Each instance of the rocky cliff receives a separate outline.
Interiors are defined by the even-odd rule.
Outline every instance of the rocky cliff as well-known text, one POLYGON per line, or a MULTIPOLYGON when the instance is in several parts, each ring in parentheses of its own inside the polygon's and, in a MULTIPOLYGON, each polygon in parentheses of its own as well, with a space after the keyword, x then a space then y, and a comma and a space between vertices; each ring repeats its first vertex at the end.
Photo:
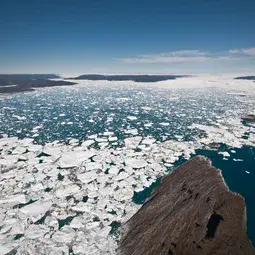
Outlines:
POLYGON ((238 194, 231 192, 226 185, 220 171, 212 166, 209 160, 202 156, 198 156, 177 168, 172 173, 165 177, 159 186, 136 214, 124 225, 123 230, 122 238, 120 243, 119 254, 128 255, 169 255, 173 254, 184 255, 205 255, 210 254, 219 255, 230 254, 232 255, 237 254, 244 255, 255 254, 255 250, 246 234, 246 209, 243 197, 238 194))

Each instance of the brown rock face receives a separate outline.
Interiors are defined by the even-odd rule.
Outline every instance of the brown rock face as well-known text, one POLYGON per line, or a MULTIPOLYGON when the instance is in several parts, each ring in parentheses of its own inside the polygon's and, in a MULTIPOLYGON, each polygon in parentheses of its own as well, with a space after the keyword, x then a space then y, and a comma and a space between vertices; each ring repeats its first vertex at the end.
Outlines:
POLYGON ((231 192, 225 184, 220 171, 212 166, 209 160, 202 156, 198 156, 177 168, 170 174, 164 178, 162 182, 138 212, 127 222, 123 228, 123 233, 119 249, 119 254, 128 255, 167 255, 171 254, 184 255, 205 255, 210 254, 219 255, 223 255, 227 254, 232 255, 250 255, 255 254, 255 250, 246 234, 246 209, 244 200, 241 195, 231 192))

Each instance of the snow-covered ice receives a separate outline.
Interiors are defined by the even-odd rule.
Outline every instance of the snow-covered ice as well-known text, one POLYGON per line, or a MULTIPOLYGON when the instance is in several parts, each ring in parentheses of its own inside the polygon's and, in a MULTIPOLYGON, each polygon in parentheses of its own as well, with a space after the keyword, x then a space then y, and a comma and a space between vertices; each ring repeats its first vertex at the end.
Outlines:
MULTIPOLYGON (((41 251, 36 254, 44 254, 49 250, 62 254, 68 254, 70 247, 81 254, 87 254, 88 250, 94 254, 115 254, 119 235, 112 233, 113 224, 120 224, 125 222, 141 207, 132 201, 135 192, 140 191, 149 186, 159 177, 163 176, 168 171, 162 160, 172 155, 172 161, 176 160, 185 153, 188 158, 194 151, 194 144, 175 141, 168 141, 164 143, 156 143, 155 138, 138 136, 125 139, 125 146, 116 149, 109 147, 99 149, 91 148, 91 142, 78 143, 74 139, 67 144, 59 142, 48 143, 35 149, 34 140, 19 140, 11 138, 3 138, 0 142, 3 146, 0 152, 1 166, 1 177, 0 241, 1 251, 4 255, 13 250, 20 254, 27 249, 29 255, 36 251, 36 245, 40 243, 41 251), (151 148, 142 152, 135 151, 140 146, 151 148), (14 155, 9 151, 15 151, 14 155), (23 161, 17 161, 20 157, 23 161)), ((112 135, 110 132, 105 135, 112 135)))

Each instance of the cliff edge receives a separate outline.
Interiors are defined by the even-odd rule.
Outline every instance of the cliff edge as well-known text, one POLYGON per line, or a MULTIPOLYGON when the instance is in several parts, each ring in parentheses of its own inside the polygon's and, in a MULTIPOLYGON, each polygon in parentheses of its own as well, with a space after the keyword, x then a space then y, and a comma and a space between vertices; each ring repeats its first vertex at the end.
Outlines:
POLYGON ((244 199, 241 195, 231 192, 226 185, 220 171, 212 166, 209 160, 201 156, 197 156, 179 167, 163 179, 162 183, 154 191, 151 196, 137 213, 125 224, 122 230, 122 236, 118 252, 124 255, 169 255, 173 254, 184 255, 205 255, 210 254, 219 255, 230 254, 249 255, 255 254, 255 250, 251 242, 246 234, 246 209, 244 199))

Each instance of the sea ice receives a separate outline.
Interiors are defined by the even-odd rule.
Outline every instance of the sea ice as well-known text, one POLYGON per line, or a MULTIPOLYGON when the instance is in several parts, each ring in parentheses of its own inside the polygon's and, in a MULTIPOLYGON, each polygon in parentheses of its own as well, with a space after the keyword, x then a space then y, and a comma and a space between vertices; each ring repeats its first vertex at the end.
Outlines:
POLYGON ((71 243, 75 236, 75 230, 72 230, 74 229, 68 226, 64 226, 62 229, 54 233, 52 237, 53 240, 59 243, 71 243))
POLYGON ((52 202, 50 201, 38 201, 31 204, 25 206, 20 209, 20 211, 28 216, 34 222, 38 220, 43 216, 44 216, 47 211, 49 210, 52 205, 52 202))
POLYGON ((124 139, 125 145, 127 148, 136 148, 139 144, 141 142, 142 138, 141 136, 135 136, 137 137, 132 137, 124 139))
POLYGON ((133 168, 138 168, 136 169, 142 168, 146 166, 147 166, 147 162, 143 159, 142 159, 129 158, 125 160, 125 162, 127 166, 131 166, 133 168))
POLYGON ((227 152, 220 152, 217 154, 221 154, 225 157, 230 157, 230 154, 227 152))
POLYGON ((129 116, 126 118, 132 121, 137 120, 137 117, 135 116, 129 116))
POLYGON ((16 194, 18 195, 14 195, 6 197, 1 198, 0 203, 0 204, 5 205, 12 206, 18 204, 23 204, 27 202, 26 198, 24 194, 16 194))
POLYGON ((68 196, 73 195, 80 191, 80 187, 79 186, 75 184, 70 184, 72 185, 62 186, 56 190, 56 196, 59 197, 64 197, 68 196))

